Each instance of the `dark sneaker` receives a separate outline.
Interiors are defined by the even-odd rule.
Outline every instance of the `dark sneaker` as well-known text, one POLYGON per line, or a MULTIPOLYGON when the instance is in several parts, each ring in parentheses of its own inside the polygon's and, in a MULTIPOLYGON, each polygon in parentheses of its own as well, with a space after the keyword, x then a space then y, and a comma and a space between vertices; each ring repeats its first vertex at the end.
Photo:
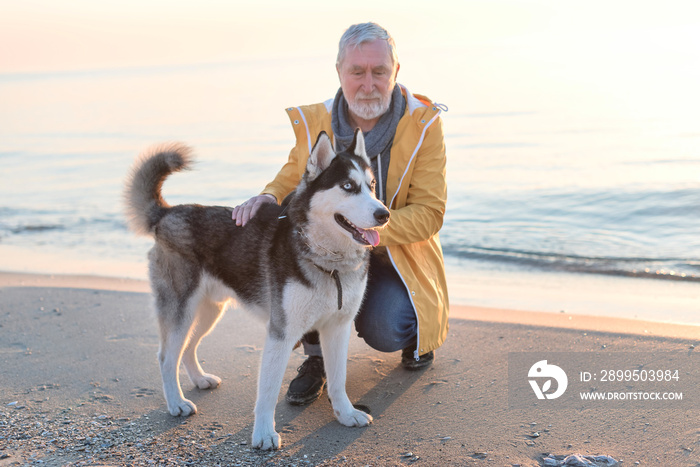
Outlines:
POLYGON ((432 351, 420 356, 418 360, 415 359, 414 356, 415 347, 409 347, 402 350, 402 366, 407 370, 412 371, 416 371, 424 368, 428 366, 433 363, 434 359, 434 352, 432 351))
POLYGON ((286 396, 286 401, 292 405, 306 405, 316 400, 322 395, 326 380, 323 357, 311 356, 298 368, 298 375, 290 383, 286 396))

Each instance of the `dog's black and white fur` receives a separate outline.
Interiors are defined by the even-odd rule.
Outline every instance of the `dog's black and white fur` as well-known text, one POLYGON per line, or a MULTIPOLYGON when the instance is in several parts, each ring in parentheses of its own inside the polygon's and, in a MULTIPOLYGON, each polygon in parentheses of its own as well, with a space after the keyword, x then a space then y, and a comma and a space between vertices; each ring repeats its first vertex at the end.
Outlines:
POLYGON ((267 321, 267 335, 260 368, 252 445, 264 449, 279 448, 281 440, 275 430, 274 413, 285 369, 294 346, 309 329, 319 331, 328 382, 328 393, 336 417, 345 426, 365 426, 373 421, 370 415, 353 407, 345 391, 347 353, 352 322, 362 302, 367 279, 369 250, 379 242, 378 230, 389 221, 389 211, 374 195, 374 178, 365 152, 363 134, 358 129, 353 145, 346 151, 335 155, 328 135, 321 133, 309 157, 306 172, 294 193, 282 205, 266 204, 244 227, 238 227, 231 218, 232 208, 194 205, 169 206, 161 196, 161 187, 167 176, 191 165, 191 150, 183 145, 161 146, 145 153, 136 164, 127 183, 125 196, 130 226, 138 233, 154 236, 155 244, 149 254, 150 277, 160 329, 159 357, 165 397, 170 414, 186 416, 196 412, 196 405, 184 398, 179 381, 179 366, 182 361, 193 384, 202 389, 218 387, 221 379, 202 370, 197 357, 197 348, 201 340, 215 325, 229 302, 234 299, 267 321))

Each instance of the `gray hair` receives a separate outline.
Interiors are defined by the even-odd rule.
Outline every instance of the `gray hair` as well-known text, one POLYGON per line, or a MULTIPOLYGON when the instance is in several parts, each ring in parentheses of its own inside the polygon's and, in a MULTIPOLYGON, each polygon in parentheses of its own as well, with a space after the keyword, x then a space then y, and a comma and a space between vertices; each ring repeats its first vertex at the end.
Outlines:
POLYGON ((350 47, 356 48, 362 44, 376 40, 385 40, 387 43, 394 68, 398 63, 398 57, 396 51, 396 46, 394 40, 387 30, 375 23, 370 22, 351 25, 342 36, 339 43, 339 47, 336 65, 339 66, 346 54, 346 50, 350 47))

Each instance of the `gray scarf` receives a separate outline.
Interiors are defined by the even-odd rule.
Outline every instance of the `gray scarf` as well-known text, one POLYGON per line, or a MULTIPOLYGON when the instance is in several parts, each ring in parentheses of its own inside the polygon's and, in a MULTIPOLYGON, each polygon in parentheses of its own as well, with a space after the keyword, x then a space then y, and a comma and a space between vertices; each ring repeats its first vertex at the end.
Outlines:
MULTIPOLYGON (((371 162, 372 168, 377 180, 377 197, 386 204, 386 182, 390 156, 390 152, 398 123, 405 111, 406 103, 402 95, 400 87, 397 83, 392 93, 391 101, 388 111, 382 115, 373 129, 364 134, 366 150, 371 162)), ((348 105, 340 88, 335 98, 332 110, 332 128, 335 138, 336 150, 341 151, 349 147, 353 140, 355 128, 349 122, 348 105)))

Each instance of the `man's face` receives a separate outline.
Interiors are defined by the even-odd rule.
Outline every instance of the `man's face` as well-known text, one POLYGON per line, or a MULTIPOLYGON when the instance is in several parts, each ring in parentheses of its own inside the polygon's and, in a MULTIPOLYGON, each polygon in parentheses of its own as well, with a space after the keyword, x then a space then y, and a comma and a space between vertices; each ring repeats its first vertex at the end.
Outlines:
POLYGON ((377 119, 387 111, 389 107, 399 65, 393 66, 391 56, 387 42, 383 40, 377 40, 365 43, 355 48, 348 48, 342 61, 337 67, 342 90, 353 117, 368 121, 377 119))

